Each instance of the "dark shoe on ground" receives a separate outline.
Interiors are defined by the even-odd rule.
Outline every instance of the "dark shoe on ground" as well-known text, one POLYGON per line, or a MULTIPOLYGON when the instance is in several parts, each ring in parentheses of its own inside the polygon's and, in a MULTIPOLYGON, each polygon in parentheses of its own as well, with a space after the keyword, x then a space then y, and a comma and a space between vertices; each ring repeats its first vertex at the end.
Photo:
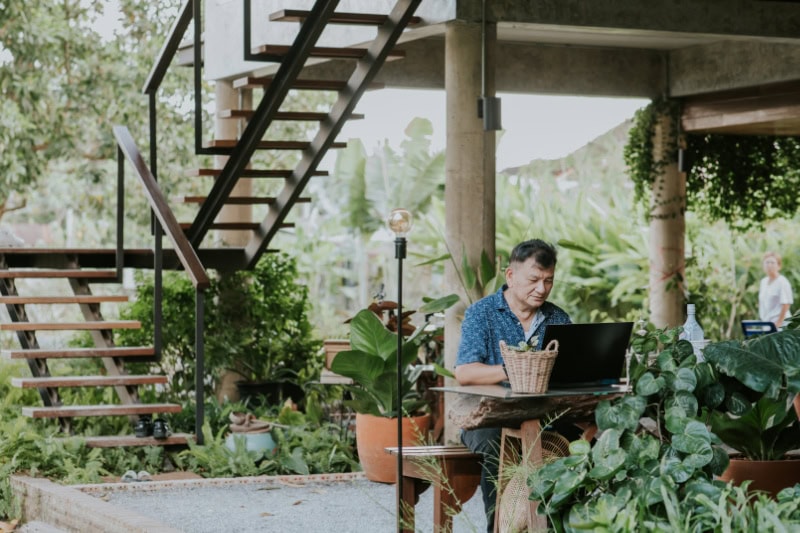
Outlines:
POLYGON ((161 419, 157 419, 153 421, 152 428, 152 436, 156 439, 162 440, 168 438, 171 434, 170 428, 165 420, 161 419))
POLYGON ((153 435, 153 424, 152 420, 148 417, 142 417, 134 424, 134 433, 137 438, 144 438, 149 437, 153 435))

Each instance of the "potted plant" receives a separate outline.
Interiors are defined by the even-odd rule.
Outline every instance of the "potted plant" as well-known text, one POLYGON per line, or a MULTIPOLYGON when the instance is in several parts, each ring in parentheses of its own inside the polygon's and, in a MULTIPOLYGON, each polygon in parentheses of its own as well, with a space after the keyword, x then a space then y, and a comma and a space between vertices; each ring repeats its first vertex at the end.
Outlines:
POLYGON ((704 355, 719 373, 719 381, 725 391, 725 401, 712 411, 709 419, 711 428, 725 443, 738 453, 732 456, 729 469, 722 475, 722 479, 738 482, 751 479, 750 489, 765 490, 775 495, 783 488, 800 482, 800 458, 787 458, 786 453, 800 447, 800 423, 793 401, 800 390, 800 330, 786 330, 741 341, 736 340, 714 343, 705 348, 704 355))
POLYGON ((600 435, 594 445, 582 439, 570 443, 570 456, 556 460, 532 472, 529 481, 532 499, 539 501, 538 513, 546 514, 557 531, 600 528, 604 530, 636 530, 643 526, 639 522, 644 515, 651 524, 662 524, 667 531, 673 495, 690 501, 702 494, 714 501, 722 494, 723 483, 712 480, 727 468, 728 458, 718 437, 707 428, 704 418, 709 406, 722 402, 723 394, 716 386, 714 371, 709 363, 697 360, 688 341, 678 339, 679 329, 642 331, 634 333, 629 373, 630 393, 619 398, 600 402, 596 410, 596 422, 600 435))
POLYGON ((347 386, 353 398, 347 402, 356 412, 356 436, 359 458, 367 478, 374 481, 392 483, 396 481, 395 459, 385 452, 384 448, 397 445, 397 415, 406 417, 403 421, 403 445, 412 445, 424 440, 430 424, 430 415, 426 412, 429 406, 416 389, 415 384, 421 373, 421 367, 412 365, 417 361, 420 348, 435 332, 419 329, 409 336, 404 338, 401 364, 404 369, 399 402, 397 391, 397 359, 398 333, 389 330, 376 313, 366 308, 350 320, 350 350, 339 352, 331 366, 333 372, 352 379, 354 384, 347 386))
POLYGON ((300 384, 313 377, 320 367, 317 354, 322 343, 313 337, 313 328, 307 316, 309 306, 307 288, 296 284, 297 271, 296 262, 284 254, 273 254, 264 257, 253 270, 226 274, 215 281, 207 310, 207 341, 208 365, 219 373, 232 370, 237 376, 236 386, 242 399, 249 399, 252 403, 276 405, 289 397, 298 404, 305 395, 300 384))

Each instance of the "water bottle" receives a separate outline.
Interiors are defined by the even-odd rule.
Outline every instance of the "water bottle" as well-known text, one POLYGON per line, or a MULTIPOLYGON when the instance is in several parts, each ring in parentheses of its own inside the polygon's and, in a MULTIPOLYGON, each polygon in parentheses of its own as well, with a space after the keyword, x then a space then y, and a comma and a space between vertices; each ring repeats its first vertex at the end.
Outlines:
POLYGON ((702 353, 702 349, 705 345, 704 332, 696 318, 695 304, 687 304, 687 319, 683 326, 683 330, 679 337, 680 339, 684 339, 690 341, 693 347, 695 356, 701 361, 703 360, 702 353))

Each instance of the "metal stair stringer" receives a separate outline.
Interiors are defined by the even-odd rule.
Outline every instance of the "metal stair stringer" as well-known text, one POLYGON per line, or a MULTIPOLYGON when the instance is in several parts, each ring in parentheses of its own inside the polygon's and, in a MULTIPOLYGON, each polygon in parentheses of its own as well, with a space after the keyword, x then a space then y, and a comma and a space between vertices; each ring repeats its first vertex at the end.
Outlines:
POLYGON ((356 106, 361 97, 385 62, 389 53, 397 43, 402 33, 409 23, 421 0, 398 0, 384 24, 379 27, 377 36, 370 45, 364 57, 358 60, 356 67, 346 83, 346 89, 339 91, 339 97, 330 112, 327 120, 322 123, 309 148, 303 152, 303 156, 274 202, 270 204, 268 213, 257 229, 245 248, 247 268, 253 268, 282 225, 290 210, 302 193, 309 180, 356 106))
POLYGON ((340 0, 318 0, 314 5, 307 20, 301 27, 288 54, 278 68, 273 82, 268 86, 262 99, 225 164, 187 233, 187 237, 194 247, 198 248, 232 191, 239 177, 245 169, 301 71, 340 0))

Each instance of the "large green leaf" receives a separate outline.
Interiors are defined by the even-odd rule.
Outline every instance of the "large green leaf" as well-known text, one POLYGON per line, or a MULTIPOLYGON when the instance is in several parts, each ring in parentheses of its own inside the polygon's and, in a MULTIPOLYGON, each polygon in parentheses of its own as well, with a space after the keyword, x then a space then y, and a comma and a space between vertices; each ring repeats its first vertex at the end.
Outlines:
POLYGON ((749 349, 753 352, 758 354, 765 359, 778 362, 787 376, 789 392, 800 392, 800 330, 785 330, 774 334, 758 336, 748 341, 749 349))
POLYGON ((427 302, 418 309, 419 313, 428 314, 441 312, 449 308, 460 300, 460 297, 456 294, 450 294, 450 295, 433 300, 427 302))
POLYGON ((789 449, 796 447, 800 434, 800 423, 789 399, 785 395, 777 400, 763 396, 753 407, 743 415, 738 417, 726 412, 711 412, 710 421, 712 431, 719 436, 722 441, 751 459, 768 460, 780 458, 789 449), (788 444, 789 448, 784 447, 788 444))
POLYGON ((774 348, 774 344, 750 344, 737 341, 726 341, 708 345, 704 351, 705 358, 716 366, 720 372, 735 378, 754 391, 764 392, 773 397, 777 397, 778 391, 783 381, 783 363, 774 351, 766 349, 767 345, 774 348), (750 349, 752 347, 765 347, 757 352, 750 349))
POLYGON ((397 334, 389 331, 375 314, 368 310, 360 310, 350 323, 350 342, 353 349, 376 355, 386 361, 391 356, 396 356, 397 346, 397 334))
POLYGON ((368 388, 372 387, 375 381, 384 371, 385 362, 381 358, 366 352, 359 350, 340 351, 331 363, 331 370, 335 373, 352 379, 368 388))

